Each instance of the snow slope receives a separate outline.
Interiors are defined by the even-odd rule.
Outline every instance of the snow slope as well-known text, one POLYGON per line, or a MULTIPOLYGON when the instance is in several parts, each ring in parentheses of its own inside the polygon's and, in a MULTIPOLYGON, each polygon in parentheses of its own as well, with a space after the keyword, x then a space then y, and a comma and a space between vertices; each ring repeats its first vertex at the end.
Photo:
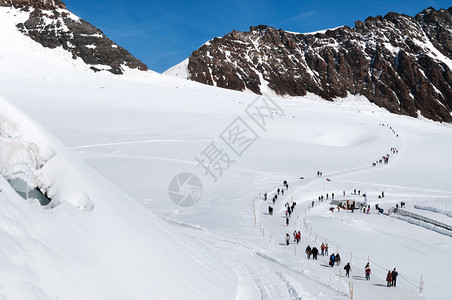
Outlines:
MULTIPOLYGON (((210 298, 202 290, 207 289, 210 295, 225 296, 225 291, 216 285, 214 281, 224 281, 226 287, 235 281, 229 275, 229 267, 214 257, 206 257, 201 249, 195 249, 189 245, 187 238, 167 228, 163 221, 145 211, 132 200, 69 153, 47 133, 42 133, 24 116, 2 100, 0 106, 1 129, 14 128, 14 134, 1 133, 1 153, 4 158, 9 155, 15 158, 13 166, 16 170, 19 165, 29 166, 27 155, 13 155, 21 150, 28 152, 29 156, 44 157, 46 153, 52 152, 53 156, 47 159, 40 170, 30 170, 32 179, 48 187, 46 193, 52 197, 53 209, 43 210, 23 200, 4 179, 10 177, 10 165, 5 164, 0 180, 2 225, 1 225, 3 268, 1 295, 6 299, 21 298, 55 298, 74 299, 82 297, 91 299, 110 298, 142 298, 146 297, 167 298, 210 298), (8 141, 16 142, 13 148, 8 141), (5 126, 8 117, 10 126, 5 126)), ((226 289, 233 295, 233 285, 226 289)))
MULTIPOLYGON (((275 299, 349 299, 352 283, 354 299, 451 299, 452 293, 444 263, 452 254, 451 237, 378 213, 373 209, 376 202, 386 210, 403 200, 411 210, 415 204, 434 206, 435 199, 441 199, 441 205, 452 202, 452 190, 449 177, 452 161, 448 158, 452 140, 451 126, 392 115, 361 98, 351 96, 329 104, 311 95, 301 99, 274 99, 282 111, 267 120, 265 132, 244 112, 257 96, 202 85, 152 73, 129 71, 120 78, 106 73, 94 74, 62 51, 45 49, 14 31, 14 18, 2 8, 0 20, 0 72, 1 88, 0 117, 16 127, 15 143, 22 146, 36 144, 44 163, 42 176, 58 189, 58 205, 52 209, 45 209, 23 200, 0 176, 0 220, 2 275, 0 294, 5 299, 275 299), (175 205, 168 197, 168 184, 174 176, 183 172, 195 173, 204 185, 203 196, 197 204, 185 209, 175 205), (213 141, 235 160, 216 182, 199 167, 195 158, 213 141), (256 141, 240 156, 231 152, 220 136, 238 116, 258 134, 256 141), (361 200, 362 196, 350 195, 353 189, 366 191, 371 214, 345 211, 331 213, 329 201, 319 202, 317 196, 335 193, 337 199, 346 191, 346 198, 361 200), (306 259, 304 250, 308 244, 319 247, 321 242, 329 242, 331 252, 341 253, 343 263, 352 261, 351 279, 343 278, 343 268, 327 268, 325 256, 316 261, 306 259), (273 217, 267 214, 268 202, 261 199, 264 192, 272 196, 284 179, 289 181, 289 191, 275 202, 273 217), (396 266, 399 272, 397 288, 385 288, 385 273, 396 266), (296 230, 302 231, 301 245, 284 246, 284 235, 296 230), (288 201, 297 201, 289 226, 285 226, 284 205, 288 201), (393 146, 400 150, 391 156, 389 164, 372 167, 372 163, 388 153, 393 146), (363 267, 369 259, 373 272, 371 282, 363 280, 363 267), (92 205, 82 210, 72 199, 88 199, 92 205), (421 275, 424 282, 422 295, 418 295, 421 275), (316 177, 317 170, 323 171, 323 177, 316 177), (385 198, 377 198, 384 190, 385 198)), ((4 154, 10 147, 7 135, 2 135, 0 146, 4 154)), ((39 185, 31 176, 30 184, 39 185)), ((34 176, 37 170, 27 168, 34 176)), ((28 153, 28 146, 19 150, 28 153)))

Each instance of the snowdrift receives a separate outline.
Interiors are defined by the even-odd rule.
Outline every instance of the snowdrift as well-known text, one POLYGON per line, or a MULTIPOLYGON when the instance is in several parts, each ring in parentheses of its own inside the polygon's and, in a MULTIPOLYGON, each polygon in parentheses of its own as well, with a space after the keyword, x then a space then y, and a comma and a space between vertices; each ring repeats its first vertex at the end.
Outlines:
POLYGON ((201 249, 190 248, 185 238, 172 231, 161 221, 94 172, 82 162, 76 159, 57 141, 47 132, 4 100, 0 98, 0 164, 2 171, 0 178, 0 230, 2 265, 0 296, 6 299, 81 299, 179 299, 183 298, 202 299, 223 296, 235 290, 229 285, 234 280, 227 275, 231 271, 215 258, 206 256, 201 249), (51 198, 51 204, 44 207, 53 209, 44 210, 32 204, 34 200, 24 201, 7 181, 18 177, 30 188, 37 188, 51 198), (222 281, 227 291, 217 285, 215 281, 222 281))

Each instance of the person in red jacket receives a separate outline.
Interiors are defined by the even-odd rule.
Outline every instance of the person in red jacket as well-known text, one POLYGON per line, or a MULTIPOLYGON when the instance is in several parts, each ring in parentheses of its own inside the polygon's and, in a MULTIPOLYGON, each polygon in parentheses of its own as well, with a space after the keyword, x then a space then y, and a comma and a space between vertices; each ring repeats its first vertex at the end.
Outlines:
POLYGON ((388 273, 386 279, 387 283, 387 287, 391 287, 392 285, 392 275, 391 271, 388 271, 388 273))
POLYGON ((324 256, 325 246, 323 242, 322 241, 321 248, 321 255, 324 256))
POLYGON ((298 244, 301 238, 301 234, 299 230, 296 234, 295 239, 297 243, 298 244))
POLYGON ((370 278, 371 270, 369 266, 369 263, 367 263, 365 269, 366 280, 370 280, 370 278))

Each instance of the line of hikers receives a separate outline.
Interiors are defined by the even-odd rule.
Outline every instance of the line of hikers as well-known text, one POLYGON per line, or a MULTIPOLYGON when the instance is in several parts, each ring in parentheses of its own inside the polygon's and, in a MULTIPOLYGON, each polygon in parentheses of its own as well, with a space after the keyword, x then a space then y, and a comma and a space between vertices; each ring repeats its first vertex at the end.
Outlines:
MULTIPOLYGON (((322 195, 321 194, 318 198, 319 201, 324 201, 324 196, 322 195)), ((335 196, 334 192, 331 194, 331 198, 333 201, 335 196)), ((327 192, 326 194, 326 200, 330 199, 329 198, 329 194, 327 192)), ((345 194, 345 191, 344 192, 345 194)))
MULTIPOLYGON (((395 267, 392 272, 388 271, 386 279, 388 287, 394 286, 395 288, 398 274, 395 267)), ((288 202, 285 204, 286 210, 286 225, 289 226, 289 219, 296 205, 296 202, 288 202)), ((329 264, 332 268, 335 265, 340 266, 341 258, 339 253, 332 253, 329 258, 329 264)), ((311 256, 316 260, 319 253, 317 247, 311 248, 309 244, 305 250, 308 260, 311 256)), ((320 247, 322 256, 328 255, 328 250, 329 248, 328 243, 322 243, 320 247)), ((294 242, 299 243, 301 239, 301 232, 295 230, 293 233, 294 242)), ((370 280, 371 269, 368 262, 365 267, 365 276, 366 280, 370 280)), ((280 194, 284 196, 284 188, 278 188, 277 191, 273 198, 273 205, 280 194)), ((351 269, 349 261, 344 267, 346 273, 345 276, 349 277, 351 269)), ((361 204, 364 212, 369 213, 370 205, 365 206, 361 204)), ((286 232, 286 245, 290 245, 290 235, 286 232)), ((353 195, 360 195, 362 191, 354 189, 353 195)), ((268 209, 270 215, 273 215, 273 207, 269 206, 268 209)), ((286 180, 283 181, 283 185, 288 191, 288 184, 286 180)), ((265 193, 263 197, 263 201, 267 200, 267 193, 265 193)), ((384 198, 384 190, 379 197, 380 198, 384 198)), ((391 151, 395 151, 398 152, 397 148, 391 148, 391 151)), ((322 176, 322 172, 318 171, 317 176, 322 176)), ((319 197, 319 201, 323 201, 323 195, 319 197)), ((378 203, 375 206, 378 211, 379 209, 378 203)), ((328 193, 326 195, 326 199, 330 198, 328 193)), ((406 206, 403 201, 400 206, 406 206)), ((347 192, 343 191, 343 196, 345 196, 347 192)), ((332 193, 331 198, 334 199, 334 193, 332 193)), ((312 206, 314 206, 314 201, 312 201, 312 206)))
MULTIPOLYGON (((273 204, 275 204, 276 200, 277 200, 279 195, 284 195, 284 192, 288 190, 289 188, 289 186, 287 180, 284 180, 283 183, 283 188, 277 188, 276 192, 272 199, 273 204)), ((266 201, 267 199, 267 193, 265 193, 263 197, 263 200, 266 201)))
MULTIPOLYGON (((383 155, 382 158, 373 163, 372 162, 372 166, 376 166, 378 164, 383 164, 381 163, 388 164, 389 162, 390 154, 385 154, 387 155, 383 155)), ((393 147, 389 150, 394 154, 398 154, 398 149, 393 147)))
MULTIPOLYGON (((296 206, 296 202, 294 201, 292 202, 286 202, 285 206, 286 208, 285 214, 285 218, 286 226, 290 225, 289 224, 289 219, 296 206)), ((284 189, 287 191, 289 187, 287 180, 283 180, 283 186, 285 188, 279 188, 277 189, 275 195, 274 194, 272 201, 274 205, 276 201, 277 200, 279 195, 284 195, 284 189)), ((270 204, 268 207, 268 213, 269 215, 273 215, 273 211, 274 209, 270 204)), ((266 201, 267 199, 267 193, 265 193, 262 200, 266 201)))
POLYGON ((393 130, 392 126, 390 126, 387 124, 381 123, 378 125, 383 126, 389 127, 389 128, 392 132, 395 136, 396 135, 397 138, 398 136, 398 135, 394 129, 393 130))

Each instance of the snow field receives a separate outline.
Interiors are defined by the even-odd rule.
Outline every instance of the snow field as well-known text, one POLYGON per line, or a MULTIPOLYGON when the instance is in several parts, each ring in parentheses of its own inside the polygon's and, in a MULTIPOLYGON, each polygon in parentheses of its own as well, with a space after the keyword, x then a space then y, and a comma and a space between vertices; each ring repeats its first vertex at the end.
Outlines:
POLYGON ((131 299, 165 298, 170 299, 349 299, 349 283, 353 283, 355 299, 450 299, 452 295, 444 262, 452 255, 452 244, 449 237, 395 218, 377 214, 373 206, 377 203, 386 210, 405 200, 408 210, 418 205, 447 210, 452 198, 449 176, 452 162, 448 159, 452 133, 451 126, 392 115, 355 95, 329 103, 315 97, 275 99, 284 112, 270 120, 265 132, 253 127, 260 137, 239 157, 230 155, 235 161, 215 183, 194 160, 213 140, 227 152, 227 145, 218 137, 237 117, 254 126, 244 110, 257 96, 205 86, 149 72, 127 71, 125 76, 117 77, 105 73, 95 74, 60 49, 52 50, 43 48, 13 30, 17 19, 0 7, 1 94, 6 101, 1 102, 1 149, 21 149, 12 156, 2 155, 2 164, 29 159, 28 145, 35 143, 45 165, 42 172, 30 169, 47 186, 52 186, 60 204, 53 209, 44 209, 23 201, 0 176, 0 229, 3 278, 0 294, 3 298, 50 299, 131 299), (203 181, 204 191, 201 201, 191 208, 183 209, 173 204, 168 197, 168 185, 173 176, 183 172, 193 172, 203 181), (354 188, 367 192, 371 213, 330 212, 328 201, 318 202, 318 196, 333 192, 340 200, 343 190, 349 195, 354 188), (308 244, 319 248, 322 240, 328 240, 331 252, 340 252, 343 264, 352 260, 351 280, 339 277, 339 268, 326 268, 323 256, 316 262, 305 259, 304 250, 308 244), (284 180, 289 182, 289 193, 277 200, 273 217, 266 215, 269 201, 255 200, 256 226, 251 201, 266 192, 270 195, 284 180), (397 288, 385 288, 385 272, 396 267, 400 275, 397 288), (293 198, 298 204, 288 228, 284 222, 284 203, 293 198), (296 229, 302 231, 301 245, 284 247, 284 236, 296 229), (363 267, 370 257, 373 274, 370 282, 362 281, 363 267), (372 167, 372 163, 388 153, 390 157, 389 164, 372 167), (424 281, 423 295, 417 295, 421 274, 424 281), (396 156, 389 153, 392 146, 400 150, 396 156), (398 137, 388 128, 387 124, 396 130, 398 137), (15 137, 12 143, 4 132, 15 137), (323 172, 323 177, 315 177, 318 170, 323 172), (314 199, 315 207, 306 211, 314 199), (377 199, 383 190, 386 198, 377 199))

